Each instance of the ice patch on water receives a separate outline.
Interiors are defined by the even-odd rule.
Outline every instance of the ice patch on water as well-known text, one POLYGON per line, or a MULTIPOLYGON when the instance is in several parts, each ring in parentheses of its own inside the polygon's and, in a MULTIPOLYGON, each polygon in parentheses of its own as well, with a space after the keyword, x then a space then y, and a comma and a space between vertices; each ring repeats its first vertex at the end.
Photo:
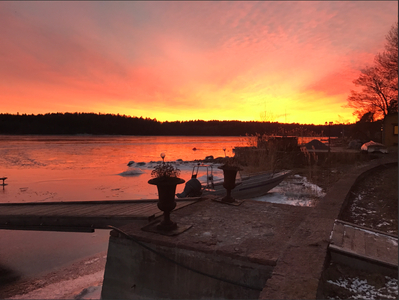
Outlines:
POLYGON ((137 168, 132 168, 132 167, 127 170, 123 172, 118 174, 118 175, 125 176, 130 176, 139 175, 144 173, 141 169, 137 168))
POLYGON ((283 204, 296 206, 300 206, 311 207, 315 205, 315 201, 314 199, 302 198, 289 197, 283 194, 282 194, 275 192, 269 192, 268 194, 258 197, 252 199, 254 200, 264 202, 283 204))
POLYGON ((253 199, 259 201, 284 204, 298 206, 314 206, 317 200, 325 196, 325 193, 322 188, 316 185, 309 182, 306 177, 303 177, 297 174, 287 178, 276 187, 269 191, 267 194, 253 199))
POLYGON ((66 280, 51 284, 41 288, 37 289, 25 294, 20 294, 12 297, 9 299, 79 299, 101 299, 101 293, 104 270, 102 270, 95 273, 87 275, 82 276, 75 279, 66 280))
MULTIPOLYGON (((196 167, 199 163, 195 161, 186 161, 179 160, 175 161, 165 161, 165 163, 171 164, 171 165, 180 170, 186 172, 190 171, 192 172, 194 167, 196 167)), ((152 169, 157 165, 163 162, 161 161, 151 161, 147 162, 144 162, 136 163, 135 166, 141 169, 152 169)), ((211 166, 212 166, 213 172, 213 174, 217 174, 219 173, 223 174, 223 171, 217 168, 222 164, 215 163, 211 163, 206 165, 211 166)), ((202 167, 202 169, 200 166, 199 170, 199 174, 201 175, 206 174, 206 168, 202 167)), ((209 171, 210 173, 210 169, 209 167, 209 171)))
POLYGON ((15 166, 20 167, 41 167, 46 166, 46 164, 35 159, 26 156, 26 155, 19 153, 15 154, 8 154, 8 156, 2 159, 5 161, 1 163, 5 165, 5 166, 10 167, 10 166, 15 167, 15 166))

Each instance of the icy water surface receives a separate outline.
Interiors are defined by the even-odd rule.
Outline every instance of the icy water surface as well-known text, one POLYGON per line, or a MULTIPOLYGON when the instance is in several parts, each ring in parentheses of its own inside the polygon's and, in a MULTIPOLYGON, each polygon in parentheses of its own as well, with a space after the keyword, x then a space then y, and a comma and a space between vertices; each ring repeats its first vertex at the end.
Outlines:
MULTIPOLYGON (((247 141, 240 137, 168 137, 84 136, 0 136, 0 177, 9 177, 6 181, 7 185, 0 192, 0 202, 74 201, 85 200, 123 200, 157 198, 156 187, 147 183, 151 177, 150 173, 156 162, 161 160, 160 153, 166 153, 165 161, 175 161, 179 159, 178 166, 181 170, 181 177, 187 180, 191 178, 192 164, 186 162, 204 158, 211 155, 215 157, 233 156, 233 148, 237 146, 245 146, 247 141), (128 168, 127 164, 131 161, 135 162, 128 168)), ((184 189, 184 184, 178 186, 177 193, 184 189)))
MULTIPOLYGON (((0 190, 0 202, 32 202, 112 200, 153 199, 158 198, 156 187, 148 184, 154 165, 161 160, 160 153, 166 153, 165 161, 172 162, 181 170, 180 176, 187 181, 191 178, 192 168, 196 164, 192 161, 203 159, 207 156, 219 157, 234 156, 233 149, 238 146, 248 146, 250 142, 247 137, 186 137, 112 136, 0 136, 0 177, 8 177, 6 186, 0 190)), ((312 206, 315 198, 319 198, 323 195, 317 186, 312 186, 304 177, 292 176, 264 196, 256 198, 256 200, 294 205, 312 206)), ((223 178, 222 171, 213 167, 215 177, 223 178)), ((177 185, 177 193, 183 192, 184 184, 177 185)))

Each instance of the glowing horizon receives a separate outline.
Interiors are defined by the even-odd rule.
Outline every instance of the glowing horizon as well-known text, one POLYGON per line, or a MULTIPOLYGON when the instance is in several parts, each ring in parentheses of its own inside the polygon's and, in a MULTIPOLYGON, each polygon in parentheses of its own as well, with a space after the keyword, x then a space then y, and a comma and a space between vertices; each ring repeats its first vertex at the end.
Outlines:
POLYGON ((85 112, 118 114, 166 121, 213 120, 264 121, 285 123, 320 124, 327 122, 353 123, 356 119, 349 108, 343 108, 351 89, 355 89, 352 81, 358 77, 362 68, 372 64, 375 55, 384 50, 385 36, 398 17, 398 3, 387 1, 332 1, 308 2, 304 1, 216 2, 139 2, 0 2, 0 36, 4 44, 0 61, 2 113, 39 114, 62 112, 85 112))

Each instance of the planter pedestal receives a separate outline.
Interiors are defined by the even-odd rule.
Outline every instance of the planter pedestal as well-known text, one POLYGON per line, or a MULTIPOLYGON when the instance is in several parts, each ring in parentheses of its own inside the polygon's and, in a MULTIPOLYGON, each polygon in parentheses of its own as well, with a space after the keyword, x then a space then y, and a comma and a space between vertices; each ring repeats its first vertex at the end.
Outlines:
POLYGON ((174 177, 169 177, 167 178, 154 178, 149 180, 148 183, 152 184, 157 186, 159 200, 157 205, 160 210, 164 212, 162 221, 156 221, 142 228, 145 231, 149 231, 167 235, 175 235, 180 233, 190 228, 191 225, 178 226, 177 223, 172 221, 170 217, 170 214, 176 206, 175 196, 176 190, 176 186, 185 182, 185 180, 180 178, 174 177))
POLYGON ((141 228, 144 231, 170 236, 174 236, 184 232, 192 227, 192 225, 179 224, 173 229, 169 229, 165 230, 163 226, 160 226, 160 221, 155 221, 141 228))
POLYGON ((216 199, 213 201, 234 205, 239 205, 244 201, 239 201, 235 199, 231 196, 231 190, 235 188, 236 186, 236 175, 239 170, 241 170, 242 169, 236 166, 223 165, 223 166, 218 167, 218 168, 223 170, 224 179, 223 186, 226 190, 226 196, 220 199, 216 199))

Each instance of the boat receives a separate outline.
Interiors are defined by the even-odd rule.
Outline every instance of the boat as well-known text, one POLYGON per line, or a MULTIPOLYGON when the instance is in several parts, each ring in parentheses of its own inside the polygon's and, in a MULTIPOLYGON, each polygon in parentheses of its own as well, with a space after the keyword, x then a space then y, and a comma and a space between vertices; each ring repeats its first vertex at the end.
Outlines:
POLYGON ((375 152, 388 153, 387 147, 383 144, 374 142, 375 141, 370 141, 366 143, 364 143, 361 147, 361 151, 371 153, 375 152))
MULTIPOLYGON (((233 198, 240 200, 243 199, 250 199, 264 195, 283 181, 287 176, 291 174, 291 170, 285 170, 278 172, 265 172, 241 176, 239 172, 237 173, 236 182, 236 187, 230 191, 233 198)), ((200 194, 203 196, 209 195, 222 196, 226 195, 226 190, 223 186, 223 178, 218 178, 213 175, 213 165, 199 164, 195 166, 194 165, 191 179, 186 184, 184 191, 176 196, 179 198, 183 198, 193 196, 197 196, 200 194), (199 168, 206 170, 206 174, 200 177, 198 177, 199 168), (201 191, 198 191, 199 187, 201 187, 201 191)))

